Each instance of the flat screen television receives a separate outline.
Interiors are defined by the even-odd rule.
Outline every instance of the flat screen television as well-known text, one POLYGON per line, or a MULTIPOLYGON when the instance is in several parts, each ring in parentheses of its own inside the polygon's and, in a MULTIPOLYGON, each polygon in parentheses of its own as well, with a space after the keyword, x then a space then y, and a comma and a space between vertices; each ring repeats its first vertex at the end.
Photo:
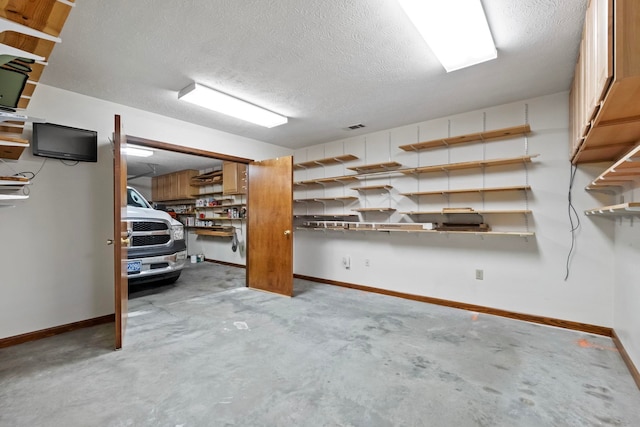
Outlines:
POLYGON ((97 162, 97 132, 95 131, 70 127, 51 123, 39 123, 35 122, 33 126, 32 142, 33 154, 37 156, 87 162, 97 162))

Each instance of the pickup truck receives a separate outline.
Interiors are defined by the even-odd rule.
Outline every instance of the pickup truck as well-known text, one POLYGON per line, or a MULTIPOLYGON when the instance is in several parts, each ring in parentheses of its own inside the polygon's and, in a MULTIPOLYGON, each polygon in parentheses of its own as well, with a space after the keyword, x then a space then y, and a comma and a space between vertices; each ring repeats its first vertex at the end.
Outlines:
POLYGON ((144 197, 135 189, 127 186, 127 202, 126 221, 129 238, 127 270, 129 284, 137 284, 160 281, 164 284, 173 283, 178 279, 185 264, 187 256, 184 229, 182 224, 163 211, 154 209, 144 197))

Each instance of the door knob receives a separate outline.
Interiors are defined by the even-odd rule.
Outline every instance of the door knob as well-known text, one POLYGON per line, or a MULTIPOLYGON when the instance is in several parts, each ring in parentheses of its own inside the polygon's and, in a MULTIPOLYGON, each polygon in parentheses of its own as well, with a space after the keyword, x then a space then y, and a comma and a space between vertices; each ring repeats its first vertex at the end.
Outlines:
POLYGON ((285 236, 289 236, 291 233, 291 231, 289 230, 285 230, 284 233, 285 236))
POLYGON ((107 245, 113 245, 114 241, 113 239, 107 239, 107 245))

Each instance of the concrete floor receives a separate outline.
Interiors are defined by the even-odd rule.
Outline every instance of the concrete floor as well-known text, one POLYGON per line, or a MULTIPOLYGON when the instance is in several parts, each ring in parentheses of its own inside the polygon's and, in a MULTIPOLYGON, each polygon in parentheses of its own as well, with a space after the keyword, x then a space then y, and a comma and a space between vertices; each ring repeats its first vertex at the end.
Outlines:
POLYGON ((135 292, 130 303, 130 315, 124 351, 112 352, 113 325, 103 325, 0 350, 0 426, 474 426, 640 426, 640 394, 610 339, 596 336, 330 286, 296 280, 294 299, 244 289, 244 270, 204 263, 191 265, 175 285, 135 292))

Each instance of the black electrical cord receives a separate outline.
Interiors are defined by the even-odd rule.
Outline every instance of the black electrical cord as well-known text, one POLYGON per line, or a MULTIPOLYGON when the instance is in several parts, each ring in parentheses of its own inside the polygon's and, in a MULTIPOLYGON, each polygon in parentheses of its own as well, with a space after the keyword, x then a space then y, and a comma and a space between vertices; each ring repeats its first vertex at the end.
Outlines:
POLYGON ((577 170, 577 166, 570 164, 570 177, 568 195, 568 214, 571 227, 571 244, 569 252, 567 256, 566 265, 566 274, 564 279, 565 281, 569 278, 571 256, 575 247, 576 237, 576 232, 580 226, 580 219, 578 214, 573 204, 572 197, 572 191, 577 170))

